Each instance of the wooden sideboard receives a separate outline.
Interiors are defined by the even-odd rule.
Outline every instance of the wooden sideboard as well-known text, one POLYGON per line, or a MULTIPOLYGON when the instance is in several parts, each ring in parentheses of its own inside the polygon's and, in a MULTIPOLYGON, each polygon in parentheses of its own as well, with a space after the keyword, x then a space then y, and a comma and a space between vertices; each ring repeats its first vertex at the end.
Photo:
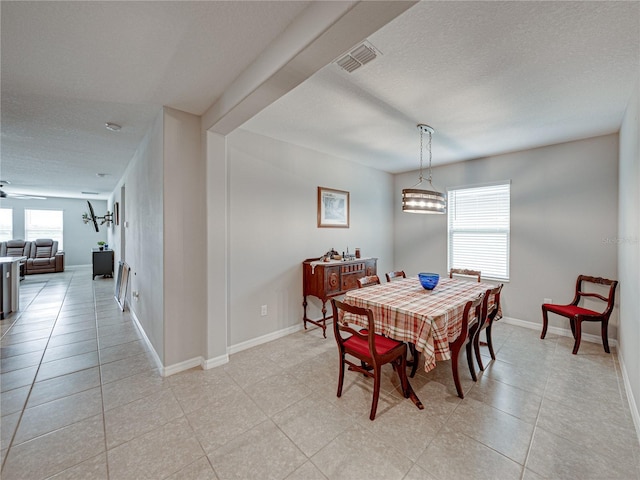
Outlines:
POLYGON ((326 339, 326 320, 331 319, 332 315, 327 316, 326 302, 331 298, 345 293, 350 290, 358 288, 358 280, 362 277, 377 274, 377 258, 364 258, 347 261, 338 261, 322 262, 322 258, 314 258, 303 261, 303 286, 304 328, 307 329, 307 321, 323 329, 323 335, 326 339), (322 318, 317 320, 307 318, 307 298, 310 294, 322 300, 322 318))

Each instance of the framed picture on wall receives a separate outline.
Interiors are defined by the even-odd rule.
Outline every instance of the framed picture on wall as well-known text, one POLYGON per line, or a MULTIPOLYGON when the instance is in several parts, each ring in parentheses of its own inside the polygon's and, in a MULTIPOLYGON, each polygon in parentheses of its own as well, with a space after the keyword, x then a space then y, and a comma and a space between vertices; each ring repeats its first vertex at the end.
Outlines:
POLYGON ((329 227, 338 228, 349 228, 349 192, 322 187, 318 187, 317 210, 317 223, 319 228, 329 227))
POLYGON ((115 202, 114 205, 114 221, 115 225, 119 225, 120 221, 119 220, 119 202, 115 202))

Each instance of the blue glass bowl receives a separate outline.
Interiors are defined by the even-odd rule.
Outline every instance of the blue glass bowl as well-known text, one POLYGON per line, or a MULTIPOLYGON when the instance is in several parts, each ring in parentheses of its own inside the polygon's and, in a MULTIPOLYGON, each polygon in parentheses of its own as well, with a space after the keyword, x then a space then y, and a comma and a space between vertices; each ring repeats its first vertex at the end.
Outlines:
POLYGON ((435 273, 419 273, 418 276, 422 286, 427 290, 431 290, 435 288, 439 281, 439 274, 435 273))

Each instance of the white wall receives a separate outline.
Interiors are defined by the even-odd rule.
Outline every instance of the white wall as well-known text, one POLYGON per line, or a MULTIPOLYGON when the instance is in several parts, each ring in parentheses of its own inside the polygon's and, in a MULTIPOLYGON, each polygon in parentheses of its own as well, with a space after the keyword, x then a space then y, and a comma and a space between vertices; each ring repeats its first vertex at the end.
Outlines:
MULTIPOLYGON (((559 303, 569 303, 573 298, 578 273, 617 279, 617 244, 608 241, 617 238, 618 176, 618 135, 609 135, 438 167, 433 170, 434 183, 439 189, 511 179, 511 216, 510 281, 505 285, 502 299, 504 316, 541 324, 541 305, 545 297, 559 303)), ((423 271, 447 272, 447 215, 418 215, 401 213, 401 189, 414 184, 418 175, 414 173, 397 175, 395 183, 395 236, 394 253, 396 265, 411 274, 423 271)), ((568 322, 560 317, 551 316, 549 325, 568 328, 568 322)), ((617 309, 610 323, 609 336, 615 338, 617 334, 617 309)), ((584 326, 584 332, 599 335, 599 323, 584 326)))
POLYGON ((164 114, 164 190, 163 205, 164 217, 163 242, 164 256, 164 335, 165 349, 164 366, 170 366, 205 355, 206 347, 207 292, 206 271, 207 220, 206 213, 206 177, 205 160, 201 152, 200 117, 165 107, 164 114))
MULTIPOLYGON (((392 229, 393 179, 391 175, 330 156, 237 129, 227 137, 228 161, 230 183, 230 236, 229 245, 230 263, 229 346, 235 345, 292 326, 300 325, 302 320, 302 260, 320 256, 332 248, 342 252, 348 247, 352 251, 359 246, 364 256, 378 257, 378 272, 382 274, 393 269, 392 229), (351 212, 350 228, 317 228, 317 189, 318 185, 350 192, 351 212), (260 316, 260 305, 268 305, 268 316, 260 316)), ((313 300, 309 312, 318 315, 320 302, 313 300)))
POLYGON ((638 415, 640 408, 640 357, 638 345, 640 345, 640 180, 640 125, 639 118, 640 106, 640 81, 629 103, 620 132, 619 211, 619 223, 618 246, 619 254, 618 267, 619 271, 620 325, 619 336, 620 352, 631 390, 631 400, 635 406, 634 420, 640 433, 640 419, 638 415))
MULTIPOLYGON (((110 202, 120 201, 121 186, 126 187, 125 211, 121 213, 128 224, 126 228, 123 223, 112 234, 114 239, 123 234, 126 238, 126 262, 131 267, 127 300, 130 308, 140 323, 160 359, 164 364, 164 290, 163 187, 163 130, 164 116, 161 110, 158 117, 138 148, 123 177, 114 191, 110 202), (131 291, 139 291, 138 300, 132 300, 131 291)), ((113 244, 116 249, 116 261, 122 257, 118 244, 113 244)))
MULTIPOLYGON (((65 252, 65 266, 82 265, 90 265, 92 261, 92 248, 97 248, 97 241, 107 241, 107 225, 100 226, 100 232, 96 233, 92 224, 83 224, 82 214, 89 212, 86 200, 66 198, 49 197, 45 200, 34 200, 3 198, 0 202, 1 208, 13 208, 13 239, 25 239, 25 209, 58 210, 63 210, 63 248, 65 252)), ((107 202, 99 200, 90 200, 97 216, 103 216, 107 209, 107 202)))

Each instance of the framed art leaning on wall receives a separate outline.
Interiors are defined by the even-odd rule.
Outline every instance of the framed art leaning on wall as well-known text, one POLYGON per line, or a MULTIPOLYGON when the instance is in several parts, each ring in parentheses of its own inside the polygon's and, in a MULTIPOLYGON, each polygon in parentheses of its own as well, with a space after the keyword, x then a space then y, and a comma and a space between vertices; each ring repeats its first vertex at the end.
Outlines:
POLYGON ((349 228, 349 192, 322 187, 318 187, 317 212, 317 226, 320 228, 324 227, 345 228, 349 228))

